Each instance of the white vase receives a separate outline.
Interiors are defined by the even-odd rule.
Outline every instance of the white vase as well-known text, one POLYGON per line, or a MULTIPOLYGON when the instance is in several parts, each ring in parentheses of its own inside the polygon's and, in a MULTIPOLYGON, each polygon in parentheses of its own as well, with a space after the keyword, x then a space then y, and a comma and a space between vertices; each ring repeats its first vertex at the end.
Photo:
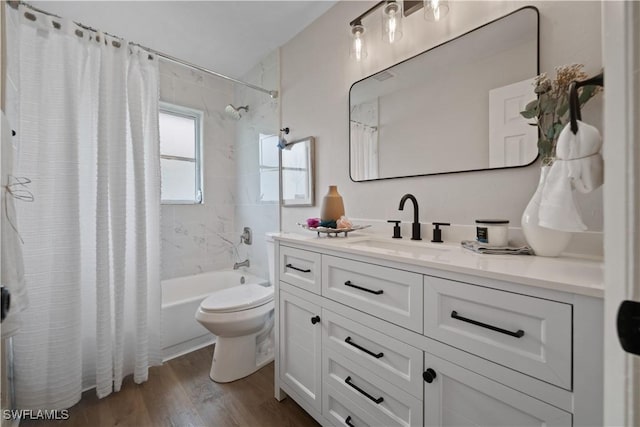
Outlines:
POLYGON ((542 166, 538 186, 535 192, 522 215, 521 224, 524 235, 529 246, 534 250, 535 254, 540 256, 555 257, 560 255, 566 248, 571 240, 572 232, 551 229, 542 227, 538 224, 539 220, 538 214, 542 195, 542 189, 551 166, 542 166))

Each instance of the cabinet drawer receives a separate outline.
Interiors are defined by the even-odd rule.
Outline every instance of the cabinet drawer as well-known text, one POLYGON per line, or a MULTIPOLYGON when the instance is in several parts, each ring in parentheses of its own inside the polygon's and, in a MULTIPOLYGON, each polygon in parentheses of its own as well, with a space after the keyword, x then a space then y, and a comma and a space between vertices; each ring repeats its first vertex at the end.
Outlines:
POLYGON ((370 414, 372 418, 376 420, 376 425, 393 426, 421 426, 423 414, 422 401, 386 381, 330 349, 326 348, 323 355, 323 386, 328 386, 333 388, 370 414))
POLYGON ((416 348, 327 310, 323 309, 322 317, 324 322, 323 335, 323 346, 330 348, 352 360, 356 363, 402 389, 406 390, 418 398, 422 398, 422 374, 423 352, 416 348))
POLYGON ((320 294, 320 285, 321 273, 320 269, 321 261, 321 255, 317 253, 293 248, 285 246, 280 246, 279 267, 280 280, 305 289, 315 293, 320 294))
POLYGON ((322 255, 322 292, 324 296, 417 332, 422 333, 422 276, 419 274, 331 256, 322 255))
POLYGON ((343 426, 366 427, 380 425, 366 411, 355 404, 350 400, 330 386, 324 383, 323 388, 323 410, 322 415, 331 422, 334 426, 343 426))
POLYGON ((572 386, 572 305, 433 277, 425 276, 425 311, 424 324, 425 335, 500 364, 569 390, 572 386))
POLYGON ((430 369, 432 382, 424 382, 425 410, 425 426, 454 427, 471 425, 504 427, 511 426, 564 426, 569 427, 573 424, 571 414, 485 377, 430 354, 425 353, 425 368, 430 369))

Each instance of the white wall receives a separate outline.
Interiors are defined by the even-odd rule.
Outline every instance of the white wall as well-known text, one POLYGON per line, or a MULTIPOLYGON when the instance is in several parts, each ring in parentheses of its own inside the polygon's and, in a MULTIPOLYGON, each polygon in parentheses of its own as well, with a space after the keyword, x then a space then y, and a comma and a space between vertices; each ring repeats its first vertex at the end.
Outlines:
MULTIPOLYGON (((379 34, 380 19, 377 14, 365 19, 363 23, 372 27, 368 34, 368 58, 360 65, 349 58, 349 22, 375 3, 358 1, 341 1, 297 36, 281 48, 282 125, 291 127, 293 137, 316 136, 316 183, 318 204, 313 208, 282 208, 282 228, 286 231, 299 231, 296 222, 319 214, 319 205, 329 185, 336 184, 343 197, 347 216, 361 220, 412 219, 412 210, 398 211, 398 203, 404 193, 413 193, 420 203, 420 218, 422 222, 449 221, 455 224, 472 224, 475 219, 483 217, 508 218, 513 226, 519 226, 521 214, 536 188, 539 175, 539 165, 508 170, 486 171, 360 183, 353 183, 349 177, 349 159, 348 90, 354 82, 525 5, 521 2, 452 2, 450 14, 443 22, 435 24, 423 20, 421 10, 404 20, 404 38, 396 45, 382 44, 379 34)), ((541 71, 552 73, 555 66, 571 63, 583 63, 588 74, 598 73, 602 67, 601 52, 600 2, 532 2, 540 11, 541 71)), ((579 197, 584 220, 590 230, 602 231, 602 191, 579 197)), ((583 119, 601 127, 602 99, 594 99, 584 108, 583 119)), ((442 237, 447 238, 446 229, 442 237)))

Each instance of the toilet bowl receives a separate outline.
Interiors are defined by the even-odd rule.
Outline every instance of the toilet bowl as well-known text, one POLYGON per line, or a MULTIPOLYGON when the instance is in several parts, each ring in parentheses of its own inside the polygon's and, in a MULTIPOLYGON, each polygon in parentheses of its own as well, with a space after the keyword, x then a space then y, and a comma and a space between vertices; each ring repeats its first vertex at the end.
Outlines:
MULTIPOLYGON (((270 262, 270 283, 268 287, 258 284, 243 284, 211 293, 200 305, 195 315, 196 320, 217 337, 210 374, 211 380, 222 383, 229 382, 248 376, 273 360, 273 331, 274 299, 272 267, 273 262, 270 262)), ((267 251, 272 259, 273 241, 267 237, 267 251)))
POLYGON ((273 359, 273 354, 261 354, 259 338, 266 339, 265 334, 260 333, 273 326, 273 287, 254 284, 236 286, 218 291, 211 294, 201 303, 196 314, 196 320, 217 337, 210 374, 211 379, 217 382, 230 382, 247 376, 259 369, 273 359))

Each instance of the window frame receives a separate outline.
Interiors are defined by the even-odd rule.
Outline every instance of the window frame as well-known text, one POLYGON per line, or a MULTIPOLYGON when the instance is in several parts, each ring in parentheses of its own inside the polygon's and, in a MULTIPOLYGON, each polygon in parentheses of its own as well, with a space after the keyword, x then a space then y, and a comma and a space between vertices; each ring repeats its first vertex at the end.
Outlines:
MULTIPOLYGON (((160 113, 162 113, 184 118, 193 119, 195 123, 195 141, 194 158, 168 155, 162 155, 160 139, 158 142, 160 151, 160 159, 184 161, 193 161, 195 164, 195 174, 196 182, 194 183, 195 191, 193 200, 163 200, 161 192, 161 204, 166 205, 196 205, 205 203, 204 199, 203 170, 202 164, 203 154, 203 111, 167 102, 161 101, 159 104, 159 109, 158 120, 160 120, 160 113)), ((161 171, 161 179, 162 177, 162 169, 161 171)))

